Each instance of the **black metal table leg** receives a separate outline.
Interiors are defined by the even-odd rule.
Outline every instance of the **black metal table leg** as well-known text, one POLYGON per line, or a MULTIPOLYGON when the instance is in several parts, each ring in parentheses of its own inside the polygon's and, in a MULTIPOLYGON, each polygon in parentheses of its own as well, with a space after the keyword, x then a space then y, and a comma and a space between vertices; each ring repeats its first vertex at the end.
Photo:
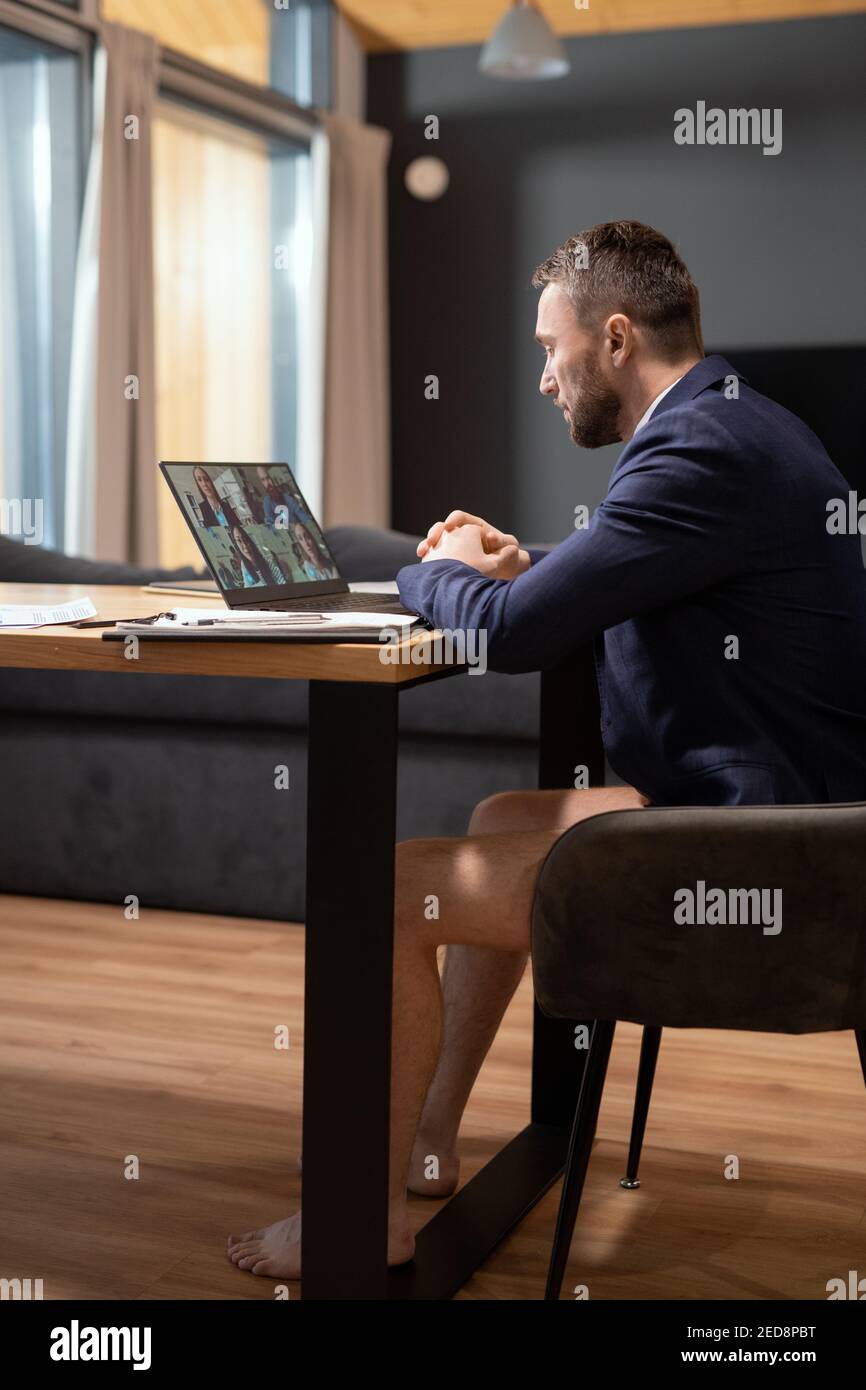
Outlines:
MULTIPOLYGON (((575 1048, 574 1022, 547 1019, 535 1009, 532 1122, 467 1183, 420 1232, 412 1264, 386 1272, 391 989, 398 693, 393 688, 319 682, 310 685, 310 736, 303 1152, 303 1298, 444 1300, 451 1298, 562 1174, 586 1053, 575 1048), (364 1201, 339 1202, 333 1189, 334 1154, 345 1155, 346 1172, 364 1201)), ((592 655, 587 649, 569 668, 542 677, 540 786, 572 787, 575 765, 587 764, 592 785, 602 785, 604 767, 592 655)))
MULTIPOLYGON (((577 767, 587 767, 589 786, 603 786, 605 778, 604 750, 601 736, 598 692, 591 647, 579 651, 571 664, 542 674, 541 691, 539 764, 539 785, 540 789, 573 788, 577 767)), ((547 1018, 535 1003, 534 1014, 532 1084, 532 1121, 571 1129, 588 1050, 576 1046, 576 1021, 547 1018)), ((592 1024, 585 1022, 587 1044, 592 1024)))
POLYGON ((343 682, 310 682, 306 908, 302 1207, 302 1299, 385 1299, 388 1295, 387 1264, 388 1167, 398 692, 394 687, 343 682), (343 1201, 336 1172, 356 1197, 343 1201))

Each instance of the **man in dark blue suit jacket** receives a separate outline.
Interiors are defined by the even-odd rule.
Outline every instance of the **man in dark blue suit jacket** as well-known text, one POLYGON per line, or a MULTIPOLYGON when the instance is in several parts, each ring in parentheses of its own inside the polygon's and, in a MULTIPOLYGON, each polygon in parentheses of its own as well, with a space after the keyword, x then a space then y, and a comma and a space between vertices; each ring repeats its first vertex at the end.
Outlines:
MULTIPOLYGON (((484 520, 458 512, 433 526, 419 549, 422 561, 397 575, 402 600, 440 628, 486 633, 488 665, 497 670, 528 672, 556 663, 587 640, 595 638, 605 744, 613 766, 629 787, 499 794, 475 808, 466 838, 407 841, 397 847, 392 1068, 391 1263, 412 1257, 405 1188, 436 1197, 457 1185, 457 1129, 475 1077, 526 964, 531 907, 538 870, 551 846, 570 824, 601 811, 653 804, 759 804, 866 799, 866 583, 857 533, 837 535, 827 516, 849 490, 816 437, 799 419, 754 391, 723 358, 703 356, 697 290, 668 239, 636 222, 598 226, 563 245, 535 274, 541 294, 536 335, 546 354, 540 389, 563 411, 575 443, 586 448, 626 441, 604 500, 589 523, 550 553, 529 553, 484 520), (441 989, 435 952, 449 945, 441 989)), ((231 1258, 270 1276, 295 1270, 297 1227, 285 1221, 232 1250, 231 1258)))
POLYGON ((552 834, 597 811, 643 804, 720 805, 866 800, 866 584, 859 537, 827 525, 834 499, 847 499, 848 486, 813 433, 798 418, 752 389, 723 357, 704 357, 697 288, 669 240, 637 222, 597 226, 564 244, 535 273, 541 293, 536 335, 546 355, 540 390, 563 411, 575 445, 589 448, 625 441, 605 498, 588 523, 548 554, 524 552, 514 537, 459 511, 433 526, 419 549, 422 561, 397 575, 402 601, 443 629, 483 632, 489 667, 514 672, 545 668, 594 639, 607 757, 628 787, 565 792, 522 792, 493 797, 474 811, 467 840, 409 843, 398 848, 423 884, 442 882, 459 903, 447 925, 442 911, 436 943, 450 942, 444 976, 445 1036, 421 1118, 410 1180, 418 1191, 421 1153, 443 1153, 449 1181, 456 1173, 455 1139, 460 1112, 526 957, 504 955, 527 939, 534 873, 552 834), (504 954, 478 952, 474 946, 499 944, 504 954))
POLYGON ((828 533, 828 504, 849 490, 816 436, 798 418, 752 389, 720 355, 696 360, 657 403, 649 420, 632 434, 613 472, 608 493, 588 524, 551 552, 528 555, 517 578, 503 580, 485 559, 479 526, 441 531, 438 545, 424 547, 426 564, 403 569, 397 579, 403 601, 444 629, 479 629, 486 634, 488 666, 510 672, 543 669, 594 637, 606 751, 613 769, 657 804, 695 805, 806 803, 866 799, 866 588, 859 536, 828 533))

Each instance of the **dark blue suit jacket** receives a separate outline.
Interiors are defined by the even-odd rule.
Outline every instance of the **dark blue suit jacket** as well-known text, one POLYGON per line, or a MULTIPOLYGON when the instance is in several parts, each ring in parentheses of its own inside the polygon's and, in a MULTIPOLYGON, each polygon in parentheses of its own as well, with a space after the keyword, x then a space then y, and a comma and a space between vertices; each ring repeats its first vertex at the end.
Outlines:
POLYGON ((613 769, 657 804, 762 804, 866 800, 866 581, 859 536, 827 533, 827 502, 848 496, 848 485, 805 423, 740 380, 737 400, 724 385, 739 375, 721 356, 709 356, 682 378, 624 449, 613 471, 607 495, 584 530, 578 530, 548 555, 535 551, 530 571, 510 582, 487 578, 458 560, 440 560, 406 567, 397 575, 401 599, 441 629, 486 629, 488 667, 514 673, 549 667, 594 637, 605 746, 613 769))

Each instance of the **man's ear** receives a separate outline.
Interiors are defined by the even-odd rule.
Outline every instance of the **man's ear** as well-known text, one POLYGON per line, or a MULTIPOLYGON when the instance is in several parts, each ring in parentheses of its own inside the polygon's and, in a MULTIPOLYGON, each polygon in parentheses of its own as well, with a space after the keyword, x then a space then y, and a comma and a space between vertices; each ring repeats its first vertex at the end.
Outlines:
POLYGON ((634 330, 631 321, 626 314, 617 313, 610 316, 604 327, 605 346, 612 364, 620 369, 630 359, 634 346, 634 330))

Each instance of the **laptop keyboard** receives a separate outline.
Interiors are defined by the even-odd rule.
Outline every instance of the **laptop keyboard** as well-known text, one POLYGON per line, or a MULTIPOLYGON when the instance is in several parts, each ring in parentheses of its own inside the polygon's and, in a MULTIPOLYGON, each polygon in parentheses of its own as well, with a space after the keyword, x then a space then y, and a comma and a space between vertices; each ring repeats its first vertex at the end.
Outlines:
POLYGON ((277 607, 289 611, 302 610, 325 613, 340 611, 366 611, 390 613, 406 615, 412 613, 399 600, 397 595, 385 592, 377 593, 349 593, 287 600, 277 607))

